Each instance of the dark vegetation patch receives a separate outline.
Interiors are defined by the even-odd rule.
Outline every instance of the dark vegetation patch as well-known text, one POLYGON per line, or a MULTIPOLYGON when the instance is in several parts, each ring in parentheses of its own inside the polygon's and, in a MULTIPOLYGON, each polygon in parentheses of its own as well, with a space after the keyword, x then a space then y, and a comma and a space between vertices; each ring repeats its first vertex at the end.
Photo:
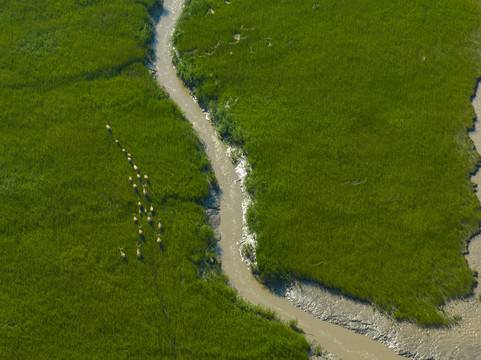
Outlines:
POLYGON ((481 212, 469 178, 479 159, 466 132, 473 124, 474 113, 470 102, 481 60, 478 52, 480 5, 474 0, 381 1, 256 1, 190 0, 176 33, 177 67, 186 84, 192 87, 200 103, 221 115, 215 122, 226 140, 243 146, 253 169, 248 186, 256 203, 248 215, 252 227, 258 234, 257 267, 262 280, 301 278, 314 279, 328 287, 373 303, 396 319, 412 321, 422 325, 446 325, 451 321, 440 308, 449 299, 471 294, 475 279, 463 256, 468 239, 478 230, 481 212))
POLYGON ((39 1, 14 0, 1 2, 0 18, 0 359, 20 359, 179 358, 183 359, 244 358, 306 358, 308 343, 280 322, 268 321, 269 312, 242 303, 228 286, 215 258, 213 230, 206 225, 205 212, 201 205, 209 192, 209 179, 213 179, 209 163, 198 139, 180 111, 160 89, 143 64, 148 53, 152 32, 148 11, 155 1, 39 1), (138 212, 138 200, 155 208, 153 227, 138 212), (148 174, 149 179, 139 182, 121 147, 130 153, 141 175, 148 174), (143 232, 142 238, 133 220, 134 213, 143 232), (128 180, 130 175, 138 186, 138 195, 128 180), (149 201, 142 194, 142 184, 146 185, 149 201), (158 231, 157 220, 162 220, 163 231, 158 231), (121 257, 119 248, 123 249, 125 261, 121 257), (112 135, 105 129, 108 122, 112 135), (137 245, 141 252, 138 260, 137 245))

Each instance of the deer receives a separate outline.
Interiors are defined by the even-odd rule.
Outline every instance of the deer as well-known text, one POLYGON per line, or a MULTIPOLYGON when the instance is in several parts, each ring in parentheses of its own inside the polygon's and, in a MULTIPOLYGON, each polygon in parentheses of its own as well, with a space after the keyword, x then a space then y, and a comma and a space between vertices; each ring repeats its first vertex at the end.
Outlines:
POLYGON ((107 121, 106 128, 109 134, 112 134, 111 128, 108 122, 107 121))
POLYGON ((140 249, 140 245, 137 243, 136 242, 137 248, 137 256, 138 260, 141 260, 142 259, 142 255, 140 249))
POLYGON ((123 250, 123 248, 119 248, 121 257, 122 257, 125 262, 126 260, 126 256, 123 250))
POLYGON ((147 220, 150 226, 154 225, 153 224, 153 222, 151 217, 150 214, 147 218, 147 220))
POLYGON ((161 246, 162 248, 162 241, 159 235, 157 235, 156 241, 160 248, 161 246))
POLYGON ((142 182, 142 180, 140 174, 137 173, 136 176, 138 181, 141 182, 142 182))
POLYGON ((120 143, 118 139, 114 139, 114 141, 119 147, 120 145, 120 143))
POLYGON ((136 184, 134 182, 133 187, 134 191, 137 193, 138 193, 138 189, 136 184))
POLYGON ((150 181, 148 175, 146 174, 144 174, 144 181, 149 185, 150 185, 150 181))
POLYGON ((136 216, 135 215, 134 213, 133 220, 136 226, 137 225, 138 227, 138 220, 136 216))
POLYGON ((133 164, 133 169, 137 174, 139 171, 137 165, 133 164))
POLYGON ((159 232, 162 232, 163 228, 163 227, 161 223, 160 219, 159 218, 158 227, 159 232))
POLYGON ((131 176, 129 174, 129 180, 131 184, 133 184, 133 180, 131 176))

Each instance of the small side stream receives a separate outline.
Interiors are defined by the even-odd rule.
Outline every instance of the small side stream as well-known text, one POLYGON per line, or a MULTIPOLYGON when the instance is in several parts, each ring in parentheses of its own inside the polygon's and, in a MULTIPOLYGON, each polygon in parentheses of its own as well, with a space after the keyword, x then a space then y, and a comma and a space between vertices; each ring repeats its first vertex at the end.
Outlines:
MULTIPOLYGON (((241 258, 239 250, 243 235, 243 219, 241 183, 237 181, 239 176, 229 158, 227 148, 218 138, 208 119, 178 78, 172 64, 170 39, 176 22, 182 10, 183 0, 164 0, 164 9, 156 26, 155 51, 155 71, 157 79, 182 110, 204 143, 206 152, 210 160, 221 189, 219 233, 221 237, 219 244, 221 251, 222 268, 229 278, 231 284, 241 296, 252 303, 271 308, 284 320, 297 319, 299 327, 331 353, 331 358, 341 358, 347 360, 373 359, 386 360, 403 358, 394 353, 391 349, 405 356, 420 359, 461 359, 472 360, 481 359, 481 322, 481 304, 478 299, 480 291, 477 287, 475 297, 460 301, 451 302, 446 308, 449 313, 460 314, 463 318, 459 325, 451 329, 438 329, 424 330, 407 323, 396 323, 374 310, 372 306, 333 294, 313 283, 287 286, 276 295, 256 281, 241 258)), ((469 265, 481 272, 481 237, 476 237, 471 243, 468 258, 469 265)), ((477 147, 481 150, 481 132, 476 131, 471 135, 477 147)), ((473 104, 479 117, 481 113, 481 98, 475 97, 473 104)), ((476 184, 481 184, 481 173, 472 178, 476 184)))

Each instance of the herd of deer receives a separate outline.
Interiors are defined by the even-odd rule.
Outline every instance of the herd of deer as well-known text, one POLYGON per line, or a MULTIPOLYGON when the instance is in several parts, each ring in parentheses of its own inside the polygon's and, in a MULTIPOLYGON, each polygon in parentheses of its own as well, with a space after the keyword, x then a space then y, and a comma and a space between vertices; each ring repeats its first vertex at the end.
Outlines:
MULTIPOLYGON (((130 153, 124 148, 123 148, 118 139, 114 139, 114 141, 121 149, 122 153, 126 156, 128 161, 135 173, 137 181, 142 185, 142 194, 146 201, 151 202, 146 186, 150 186, 150 181, 148 175, 144 173, 143 178, 140 174, 140 172, 137 166, 134 162, 130 153)), ((139 217, 143 217, 145 214, 148 224, 153 227, 155 212, 153 205, 150 203, 150 207, 148 211, 146 206, 144 206, 140 200, 137 201, 139 217)), ((139 220, 134 213, 133 220, 138 229, 138 233, 141 243, 137 243, 137 256, 138 260, 142 260, 141 245, 145 239, 142 227, 139 223, 139 220)), ((159 247, 162 247, 162 242, 160 235, 163 229, 162 223, 159 218, 157 227, 159 232, 156 235, 156 240, 159 247)), ((129 180, 136 194, 140 196, 137 184, 134 181, 133 177, 129 175, 129 180)), ((121 256, 125 262, 127 258, 123 248, 119 248, 121 256)), ((106 128, 109 134, 112 135, 112 131, 108 122, 106 128)))

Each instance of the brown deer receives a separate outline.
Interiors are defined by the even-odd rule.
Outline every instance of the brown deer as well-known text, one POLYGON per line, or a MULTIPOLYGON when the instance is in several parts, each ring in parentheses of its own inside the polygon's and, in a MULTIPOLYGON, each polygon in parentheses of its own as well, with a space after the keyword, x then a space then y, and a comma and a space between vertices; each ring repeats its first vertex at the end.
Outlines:
POLYGON ((126 256, 123 250, 123 248, 119 248, 120 250, 120 254, 124 261, 126 261, 126 256))
POLYGON ((137 256, 138 260, 142 260, 142 255, 140 250, 140 246, 137 242, 136 246, 137 244, 137 256))

